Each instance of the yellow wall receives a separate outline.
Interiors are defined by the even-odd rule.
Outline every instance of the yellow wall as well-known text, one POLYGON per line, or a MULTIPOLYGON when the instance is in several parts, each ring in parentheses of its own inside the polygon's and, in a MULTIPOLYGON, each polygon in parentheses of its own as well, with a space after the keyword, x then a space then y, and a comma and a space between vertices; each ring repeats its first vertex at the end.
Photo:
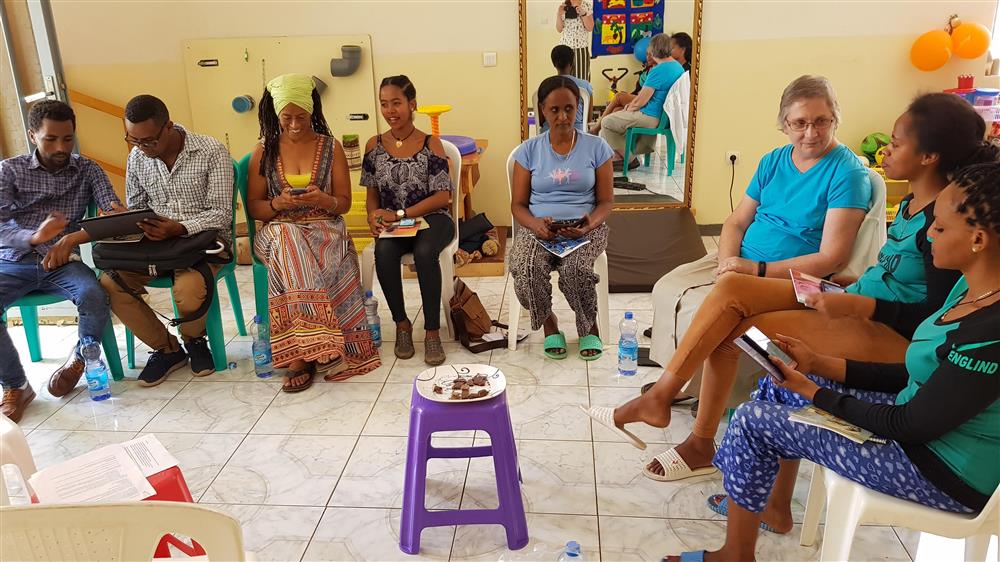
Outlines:
POLYGON ((838 93, 844 121, 838 132, 839 139, 856 151, 863 137, 874 131, 890 132, 894 121, 916 94, 956 87, 956 74, 975 73, 977 85, 995 85, 997 78, 984 78, 985 58, 973 61, 954 58, 939 71, 924 73, 909 65, 909 47, 919 34, 944 25, 950 13, 991 27, 997 2, 954 1, 946 2, 888 2, 728 2, 705 0, 703 23, 703 55, 699 85, 693 200, 699 224, 722 223, 730 211, 727 201, 731 170, 724 156, 728 150, 741 151, 742 160, 736 169, 734 197, 738 202, 762 154, 788 141, 775 127, 780 93, 793 78, 806 73, 827 75, 838 93))
MULTIPOLYGON (((376 81, 385 75, 405 72, 416 82, 421 103, 451 103, 456 109, 442 119, 444 131, 488 138, 491 145, 482 162, 482 178, 475 195, 476 206, 498 224, 509 223, 504 166, 507 154, 518 143, 517 12, 515 0, 449 2, 443 1, 345 2, 157 2, 57 2, 53 4, 69 86, 120 104, 136 93, 147 92, 164 97, 177 121, 184 123, 190 116, 181 51, 182 41, 193 38, 289 35, 371 34, 376 81), (482 51, 498 52, 498 67, 481 66, 482 51)), ((952 87, 958 73, 982 74, 983 61, 953 61, 937 72, 923 74, 909 66, 908 51, 915 36, 943 25, 950 13, 991 26, 996 2, 967 0, 839 2, 820 0, 794 2, 705 0, 693 202, 700 223, 720 223, 728 215, 729 172, 725 151, 741 151, 734 192, 740 196, 762 154, 786 141, 773 123, 781 90, 792 79, 805 72, 830 76, 839 94, 845 119, 838 136, 853 148, 871 131, 886 131, 915 93, 952 87)), ((553 22, 556 1, 529 1, 529 94, 549 71, 548 53, 557 40, 553 22)), ((94 140, 120 138, 120 124, 81 111, 81 137, 85 148, 121 162, 121 144, 94 140)), ((682 13, 692 4, 687 0, 667 0, 667 31, 687 30, 682 13)), ((596 58, 593 73, 598 98, 606 91, 600 65, 618 66, 618 60, 596 58)))
MULTIPOLYGON (((182 44, 187 39, 243 36, 371 34, 376 83, 387 75, 405 73, 416 83, 419 103, 450 103, 455 109, 442 117, 442 132, 489 139, 490 145, 481 162, 481 178, 473 197, 476 211, 485 211, 495 224, 509 225, 510 216, 504 166, 509 152, 519 143, 517 35, 517 3, 513 0, 493 2, 348 1, 338 2, 168 2, 158 1, 125 1, 55 2, 53 8, 69 86, 121 106, 137 93, 151 93, 164 99, 177 123, 190 123, 191 114, 183 63, 182 44), (498 66, 482 67, 482 52, 497 52, 498 66)), ((83 108, 81 112, 80 138, 84 149, 112 162, 124 163, 120 122, 83 108)), ((429 131, 427 117, 418 116, 417 125, 429 131)), ((243 155, 247 147, 232 147, 233 154, 243 155)), ((379 117, 380 130, 387 128, 379 117)), ((328 85, 335 80, 326 75, 328 85)))

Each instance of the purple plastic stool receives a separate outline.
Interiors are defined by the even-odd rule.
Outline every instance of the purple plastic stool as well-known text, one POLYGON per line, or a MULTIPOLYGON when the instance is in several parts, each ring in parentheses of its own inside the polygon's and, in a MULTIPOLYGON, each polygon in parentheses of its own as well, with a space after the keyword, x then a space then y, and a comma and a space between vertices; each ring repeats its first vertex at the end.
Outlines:
POLYGON ((422 529, 429 527, 474 524, 499 524, 505 527, 508 545, 511 550, 517 550, 527 546, 529 540, 523 502, 521 497, 516 447, 508 410, 505 392, 489 400, 452 404, 431 401, 421 396, 414 385, 412 396, 400 534, 400 549, 407 554, 418 554, 422 529), (429 458, 465 458, 493 456, 499 504, 497 509, 453 510, 429 512, 425 507, 426 464, 429 458), (492 445, 454 448, 438 448, 431 445, 431 436, 435 432, 477 430, 488 432, 492 445))

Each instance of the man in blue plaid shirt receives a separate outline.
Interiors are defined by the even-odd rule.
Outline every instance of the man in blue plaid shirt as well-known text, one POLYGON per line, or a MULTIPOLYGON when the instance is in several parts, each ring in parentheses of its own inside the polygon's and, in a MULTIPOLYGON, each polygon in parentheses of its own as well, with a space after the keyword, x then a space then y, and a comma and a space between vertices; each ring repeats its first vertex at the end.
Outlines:
MULTIPOLYGON (((110 319, 108 298, 92 270, 80 261, 78 246, 90 239, 78 226, 92 200, 104 211, 113 212, 124 210, 107 177, 95 162, 72 152, 75 145, 75 114, 68 105, 59 101, 45 100, 34 104, 29 113, 29 135, 36 148, 31 154, 17 156, 0 162, 0 310, 5 312, 15 301, 31 292, 58 294, 73 302, 79 310, 79 339, 91 337, 97 342, 110 319)), ((4 389, 0 412, 17 423, 36 394, 28 382, 5 323, 0 323, 0 383, 4 389)), ((74 389, 83 372, 84 364, 75 346, 65 364, 50 377, 48 391, 59 398, 74 389)))

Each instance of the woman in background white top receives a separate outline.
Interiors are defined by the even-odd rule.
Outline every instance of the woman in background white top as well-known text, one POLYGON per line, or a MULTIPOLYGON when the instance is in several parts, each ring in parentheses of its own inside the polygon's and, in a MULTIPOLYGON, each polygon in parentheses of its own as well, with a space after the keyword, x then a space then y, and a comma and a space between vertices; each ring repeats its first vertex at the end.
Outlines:
POLYGON ((556 20, 556 30, 561 33, 560 43, 574 49, 574 68, 573 75, 582 80, 590 82, 590 56, 591 35, 595 24, 593 14, 593 0, 565 0, 558 5, 556 20))

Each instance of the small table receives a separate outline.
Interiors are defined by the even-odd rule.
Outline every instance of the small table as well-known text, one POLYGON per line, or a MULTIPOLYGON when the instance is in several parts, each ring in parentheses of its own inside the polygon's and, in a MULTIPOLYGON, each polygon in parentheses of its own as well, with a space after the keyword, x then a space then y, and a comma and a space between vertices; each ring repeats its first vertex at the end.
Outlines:
POLYGON ((475 139, 477 150, 475 152, 462 156, 462 163, 460 181, 460 192, 463 199, 462 218, 469 219, 473 214, 471 194, 480 177, 479 167, 479 163, 481 155, 488 147, 488 140, 484 139, 475 139))

